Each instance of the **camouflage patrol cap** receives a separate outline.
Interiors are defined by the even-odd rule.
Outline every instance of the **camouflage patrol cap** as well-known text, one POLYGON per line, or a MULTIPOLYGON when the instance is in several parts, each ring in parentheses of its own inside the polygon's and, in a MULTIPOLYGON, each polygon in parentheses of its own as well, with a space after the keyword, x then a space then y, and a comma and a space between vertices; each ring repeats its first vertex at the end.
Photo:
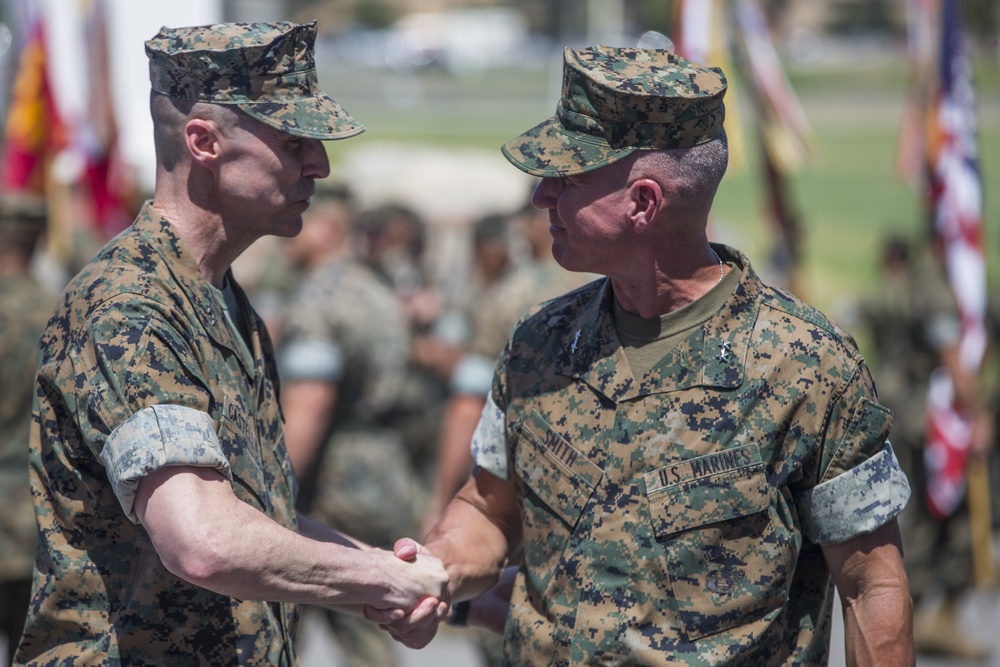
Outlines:
POLYGON ((595 46, 580 50, 565 48, 562 93, 554 116, 505 144, 502 149, 507 159, 520 169, 535 176, 562 176, 586 172, 622 159, 636 150, 660 150, 692 147, 721 135, 725 111, 723 98, 727 88, 726 78, 720 69, 704 67, 665 50, 595 46))
POLYGON ((152 88, 171 97, 217 104, 234 105, 265 124, 293 135, 324 140, 346 138, 363 132, 365 128, 318 86, 314 55, 316 25, 314 21, 308 24, 296 24, 288 22, 258 23, 223 23, 196 27, 164 28, 145 44, 152 88))

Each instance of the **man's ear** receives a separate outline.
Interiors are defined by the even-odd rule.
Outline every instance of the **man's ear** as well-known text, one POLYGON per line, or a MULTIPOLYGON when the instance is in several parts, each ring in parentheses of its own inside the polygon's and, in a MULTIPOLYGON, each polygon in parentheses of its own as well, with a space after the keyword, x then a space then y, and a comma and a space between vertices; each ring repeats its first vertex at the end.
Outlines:
POLYGON ((219 158, 220 152, 220 145, 217 127, 213 121, 205 119, 194 118, 189 120, 185 126, 184 136, 185 144, 195 163, 206 168, 213 168, 219 158))
POLYGON ((629 212, 629 220, 634 230, 639 233, 645 230, 654 220, 662 204, 663 198, 663 192, 661 186, 654 180, 647 178, 641 178, 631 183, 628 189, 628 193, 630 201, 629 212))

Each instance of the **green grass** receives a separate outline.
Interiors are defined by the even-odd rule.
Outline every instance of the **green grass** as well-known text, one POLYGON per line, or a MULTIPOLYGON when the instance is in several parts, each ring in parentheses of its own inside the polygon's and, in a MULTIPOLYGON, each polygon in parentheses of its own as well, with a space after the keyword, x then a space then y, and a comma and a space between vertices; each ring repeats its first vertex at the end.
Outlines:
MULTIPOLYGON (((894 170, 898 128, 906 82, 905 62, 867 63, 855 69, 796 70, 789 74, 814 129, 817 152, 815 162, 791 178, 790 190, 800 212, 804 233, 804 261, 801 285, 803 296, 823 309, 832 309, 878 285, 875 266, 880 241, 888 232, 902 232, 918 239, 925 226, 919 195, 904 185, 894 170)), ((460 147, 476 147, 498 153, 499 145, 552 114, 558 82, 552 81, 553 67, 532 70, 495 72, 479 76, 455 77, 436 70, 405 76, 331 69, 322 85, 370 128, 367 133, 347 142, 330 143, 331 160, 336 164, 348 150, 358 150, 371 143, 390 141, 460 147)), ((745 168, 732 167, 719 193, 713 215, 713 231, 747 251, 757 267, 763 265, 774 236, 764 214, 764 201, 753 149, 748 147, 745 168)), ((1000 202, 991 194, 1000 192, 1000 65, 980 59, 977 63, 980 146, 991 283, 1000 283, 1000 202)))

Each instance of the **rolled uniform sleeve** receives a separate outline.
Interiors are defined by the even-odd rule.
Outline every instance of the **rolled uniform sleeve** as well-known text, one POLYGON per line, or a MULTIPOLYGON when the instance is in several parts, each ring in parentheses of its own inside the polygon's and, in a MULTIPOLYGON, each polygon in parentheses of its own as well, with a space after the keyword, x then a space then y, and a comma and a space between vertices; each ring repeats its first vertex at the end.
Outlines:
POLYGON ((832 443, 827 465, 820 481, 805 493, 798 503, 804 535, 817 544, 836 544, 875 530, 897 516, 905 506, 910 496, 910 488, 895 456, 888 438, 892 423, 892 414, 888 409, 874 401, 874 387, 866 367, 862 365, 842 397, 834 403, 827 440, 828 446, 832 443))
POLYGON ((157 470, 172 466, 214 467, 232 483, 232 472, 220 444, 212 417, 208 414, 188 407, 173 405, 154 405, 139 411, 125 421, 111 433, 100 455, 105 467, 114 492, 126 515, 134 523, 139 523, 134 511, 134 501, 140 479, 157 470))

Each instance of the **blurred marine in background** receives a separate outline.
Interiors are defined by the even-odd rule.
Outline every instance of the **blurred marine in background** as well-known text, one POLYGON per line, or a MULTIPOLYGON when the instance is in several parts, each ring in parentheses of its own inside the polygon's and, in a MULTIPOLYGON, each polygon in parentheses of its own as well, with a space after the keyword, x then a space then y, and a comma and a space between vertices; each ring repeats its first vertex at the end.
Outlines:
POLYGON ((34 385, 35 366, 39 339, 57 297, 31 276, 31 260, 46 229, 46 212, 42 199, 25 195, 0 195, 0 500, 0 634, 6 637, 9 664, 23 629, 29 603, 36 541, 36 527, 28 476, 28 440, 34 385))
MULTIPOLYGON (((407 374, 410 339, 409 324, 397 295, 374 271, 355 257, 354 216, 348 200, 320 194, 304 217, 304 231, 287 245, 293 263, 306 271, 304 280, 293 295, 281 319, 280 373, 283 381, 282 402, 289 456, 302 484, 297 506, 309 516, 375 546, 390 547, 398 537, 415 534, 426 491, 398 422, 404 378, 407 374)), ((330 612, 325 614, 342 649, 346 666, 359 667, 374 665, 389 667, 397 663, 390 638, 374 624, 353 615, 330 612)))
POLYGON ((871 361, 880 401, 894 412, 893 446, 914 492, 910 502, 899 516, 908 580, 915 606, 914 639, 918 651, 979 661, 989 657, 986 645, 971 635, 959 620, 959 604, 973 586, 969 514, 964 504, 947 517, 939 517, 929 508, 927 495, 928 475, 924 456, 929 435, 927 399, 932 373, 939 368, 948 374, 955 389, 955 403, 973 415, 975 436, 970 457, 987 456, 993 423, 977 378, 966 371, 959 359, 960 326, 958 306, 943 270, 940 239, 935 236, 918 244, 895 234, 883 240, 879 286, 860 308, 860 322, 872 346, 871 361))

